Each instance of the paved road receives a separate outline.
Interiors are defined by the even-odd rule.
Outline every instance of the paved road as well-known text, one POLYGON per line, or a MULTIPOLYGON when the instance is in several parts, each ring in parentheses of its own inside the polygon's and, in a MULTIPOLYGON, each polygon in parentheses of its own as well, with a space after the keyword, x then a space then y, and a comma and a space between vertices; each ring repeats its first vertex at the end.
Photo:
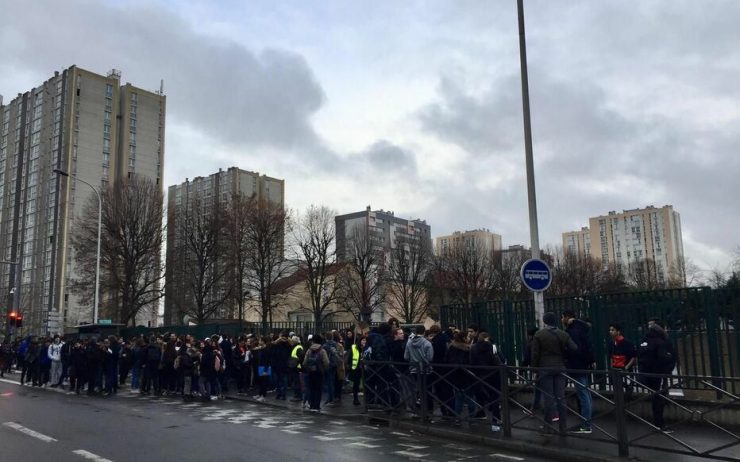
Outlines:
POLYGON ((105 398, 70 395, 60 392, 20 386, 0 379, 0 459, 5 460, 77 462, 91 460, 99 462, 196 461, 346 461, 382 460, 387 461, 415 460, 434 461, 513 461, 544 462, 540 459, 471 445, 438 440, 416 434, 332 419, 325 416, 276 409, 260 405, 226 400, 209 403, 184 403, 177 399, 144 397, 123 391, 117 397, 105 398))

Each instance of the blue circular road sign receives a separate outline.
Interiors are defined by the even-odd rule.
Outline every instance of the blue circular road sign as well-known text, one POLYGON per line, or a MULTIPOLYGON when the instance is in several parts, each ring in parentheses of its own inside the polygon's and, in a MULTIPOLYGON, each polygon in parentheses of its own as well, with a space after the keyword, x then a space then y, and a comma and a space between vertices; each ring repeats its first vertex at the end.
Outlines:
POLYGON ((520 271, 520 277, 523 283, 530 291, 537 292, 545 291, 550 285, 552 281, 552 274, 550 268, 543 260, 537 259, 530 259, 523 264, 520 271))

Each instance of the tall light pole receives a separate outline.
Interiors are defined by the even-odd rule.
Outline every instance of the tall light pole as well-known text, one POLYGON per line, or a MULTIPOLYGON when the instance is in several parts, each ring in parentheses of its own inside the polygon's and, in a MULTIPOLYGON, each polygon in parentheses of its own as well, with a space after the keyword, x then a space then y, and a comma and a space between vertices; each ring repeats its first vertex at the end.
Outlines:
MULTIPOLYGON (((532 135, 530 113, 526 48, 524 16, 523 0, 517 0, 520 57, 522 92, 526 167, 531 247, 531 255, 533 259, 540 259, 540 254, 535 186, 532 143, 532 135)), ((544 312, 544 292, 534 292, 536 322, 541 322, 544 312)))
POLYGON ((98 202, 98 218, 97 241, 96 271, 95 282, 94 306, 93 315, 93 324, 98 324, 99 302, 99 288, 100 266, 101 240, 102 208, 102 203, 99 191, 91 184, 74 175, 72 175, 60 169, 54 169, 53 173, 66 177, 70 177, 90 187, 96 195, 98 202))

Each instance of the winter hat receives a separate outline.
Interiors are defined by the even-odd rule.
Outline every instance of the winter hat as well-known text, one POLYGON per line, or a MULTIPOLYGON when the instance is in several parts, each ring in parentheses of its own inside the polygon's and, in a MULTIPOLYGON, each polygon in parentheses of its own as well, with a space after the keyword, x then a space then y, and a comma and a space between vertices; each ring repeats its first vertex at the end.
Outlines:
POLYGON ((549 326, 555 326, 557 322, 557 316, 552 312, 548 312, 544 314, 543 319, 544 324, 545 324, 549 326))

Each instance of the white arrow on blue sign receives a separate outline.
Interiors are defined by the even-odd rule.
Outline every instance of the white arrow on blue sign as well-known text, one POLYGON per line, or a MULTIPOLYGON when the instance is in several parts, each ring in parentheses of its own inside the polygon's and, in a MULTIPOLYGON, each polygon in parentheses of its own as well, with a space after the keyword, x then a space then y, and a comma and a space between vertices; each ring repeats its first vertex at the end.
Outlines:
POLYGON ((530 259, 523 264, 520 271, 520 277, 523 283, 530 291, 537 292, 545 291, 550 285, 552 281, 552 273, 547 263, 539 259, 530 259))

